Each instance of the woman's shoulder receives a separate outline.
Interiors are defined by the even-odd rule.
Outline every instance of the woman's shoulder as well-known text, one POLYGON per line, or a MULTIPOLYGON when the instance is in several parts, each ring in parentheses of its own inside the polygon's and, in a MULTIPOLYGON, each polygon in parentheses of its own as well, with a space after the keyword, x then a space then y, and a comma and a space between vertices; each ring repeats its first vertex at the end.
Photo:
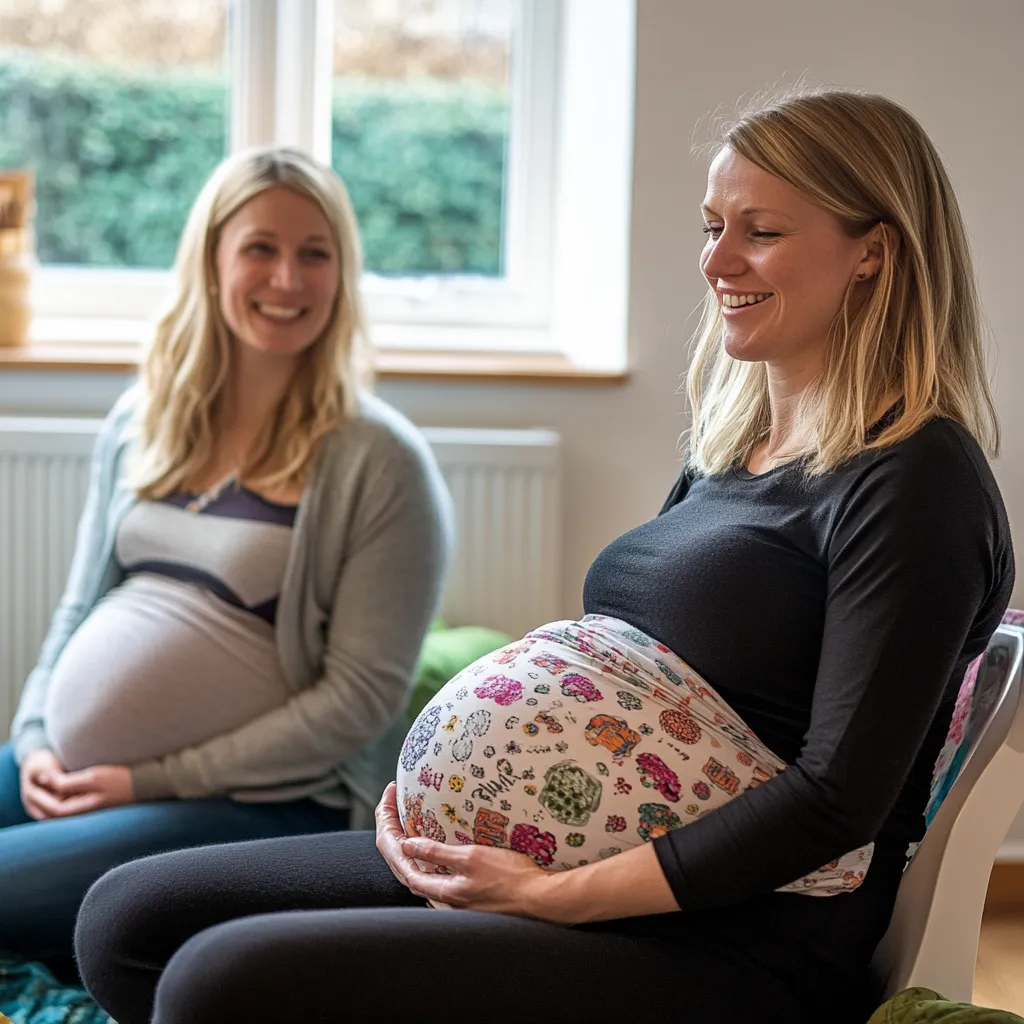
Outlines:
POLYGON ((411 463, 433 470, 437 464, 432 452, 422 433, 404 414, 377 396, 364 392, 359 395, 356 414, 340 423, 325 439, 328 451, 339 457, 334 462, 342 461, 350 465, 364 462, 381 464, 393 462, 400 466, 407 466, 411 463))
POLYGON ((979 490, 1000 501, 998 488, 982 447, 970 432, 959 422, 945 417, 935 417, 924 424, 907 438, 887 447, 866 452, 860 461, 863 468, 891 479, 903 491, 919 488, 926 490, 956 488, 979 490))
POLYGON ((112 457, 126 447, 130 439, 130 431, 140 400, 140 385, 136 382, 118 397, 106 415, 98 433, 96 449, 99 455, 108 454, 112 457))
POLYGON ((963 425, 951 419, 937 417, 924 424, 906 439, 880 449, 868 450, 836 473, 844 483, 837 489, 840 508, 854 515, 883 511, 888 521, 905 521, 909 524, 929 522, 943 523, 951 531, 983 530, 999 548, 1009 543, 1009 523, 1001 493, 981 445, 963 425))

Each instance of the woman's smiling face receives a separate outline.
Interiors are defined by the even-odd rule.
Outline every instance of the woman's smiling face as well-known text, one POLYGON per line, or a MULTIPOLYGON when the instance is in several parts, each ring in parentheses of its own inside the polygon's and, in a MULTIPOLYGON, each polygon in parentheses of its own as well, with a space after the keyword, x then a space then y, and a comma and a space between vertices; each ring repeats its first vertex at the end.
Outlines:
POLYGON ((340 257, 327 220, 316 201, 286 187, 271 187, 248 201, 226 221, 219 236, 215 257, 221 314, 236 341, 263 352, 284 356, 296 356, 313 344, 328 324, 340 284, 340 257))
POLYGON ((867 237, 850 238, 835 215, 813 203, 795 187, 755 165, 727 146, 716 155, 709 171, 707 192, 702 207, 708 238, 700 258, 700 268, 717 295, 724 321, 724 346, 731 357, 745 361, 764 361, 787 373, 814 373, 822 368, 829 329, 841 308, 848 287, 861 273, 868 275, 878 268, 867 237))

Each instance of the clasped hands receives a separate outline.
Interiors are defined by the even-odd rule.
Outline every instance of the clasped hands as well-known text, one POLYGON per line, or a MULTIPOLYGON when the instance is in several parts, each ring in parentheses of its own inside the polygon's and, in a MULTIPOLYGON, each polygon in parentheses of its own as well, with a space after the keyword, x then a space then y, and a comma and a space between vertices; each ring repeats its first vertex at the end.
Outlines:
POLYGON ((414 894, 425 899, 434 908, 484 911, 531 918, 562 924, 573 924, 553 897, 558 885, 558 876, 537 866, 527 855, 510 850, 479 845, 450 846, 422 837, 408 838, 402 829, 396 799, 396 785, 392 782, 385 791, 376 811, 376 845, 395 877, 414 894), (416 860, 443 870, 439 873, 433 873, 420 867, 416 860))
POLYGON ((101 765, 71 772, 66 771, 54 752, 48 749, 40 749, 29 754, 22 763, 20 770, 21 799, 27 813, 35 820, 66 817, 130 803, 134 801, 129 767, 117 765, 101 765))

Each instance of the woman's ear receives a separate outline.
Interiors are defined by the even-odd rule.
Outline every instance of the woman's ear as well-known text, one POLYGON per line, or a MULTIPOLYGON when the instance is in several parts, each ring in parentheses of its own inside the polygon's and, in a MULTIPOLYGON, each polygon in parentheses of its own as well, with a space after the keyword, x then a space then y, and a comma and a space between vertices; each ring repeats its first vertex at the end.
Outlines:
POLYGON ((901 242, 899 234, 894 226, 884 222, 880 222, 869 230, 862 240, 864 251, 855 271, 855 280, 863 281, 876 276, 884 264, 887 252, 889 259, 894 259, 899 251, 901 242))

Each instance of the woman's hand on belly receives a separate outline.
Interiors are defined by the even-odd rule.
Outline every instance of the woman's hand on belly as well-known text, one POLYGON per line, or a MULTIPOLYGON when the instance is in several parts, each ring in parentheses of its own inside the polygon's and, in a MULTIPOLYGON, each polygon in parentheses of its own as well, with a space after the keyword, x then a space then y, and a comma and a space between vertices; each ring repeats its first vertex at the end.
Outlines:
POLYGON ((68 773, 53 750, 42 749, 33 752, 24 761, 20 769, 21 798, 28 815, 37 820, 71 816, 105 808, 133 802, 130 774, 128 767, 107 765, 68 773))
POLYGON ((61 772, 51 780, 50 790, 59 801, 58 807, 52 816, 57 817, 73 816, 132 803, 134 799, 129 767, 117 765, 99 765, 73 772, 61 772))
POLYGON ((376 845, 395 877, 416 895, 424 898, 437 909, 464 909, 551 920, 545 913, 545 894, 553 885, 556 877, 537 866, 527 855, 510 850, 476 845, 455 847, 420 838, 407 838, 401 826, 396 799, 396 785, 390 783, 376 811, 377 832, 376 845), (432 873, 419 868, 416 859, 443 869, 448 873, 432 873))

